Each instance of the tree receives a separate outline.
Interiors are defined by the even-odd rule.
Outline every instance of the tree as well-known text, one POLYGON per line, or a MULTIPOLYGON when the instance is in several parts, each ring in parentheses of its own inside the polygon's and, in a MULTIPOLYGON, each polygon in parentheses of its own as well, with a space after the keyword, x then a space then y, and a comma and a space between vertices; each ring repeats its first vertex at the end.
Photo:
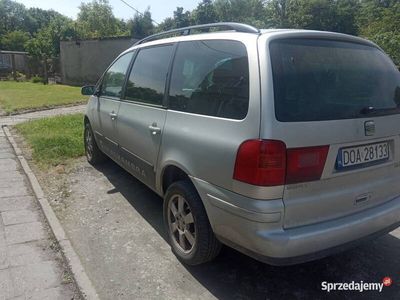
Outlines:
POLYGON ((38 8, 29 8, 28 10, 28 14, 32 20, 29 28, 29 32, 32 34, 49 25, 52 20, 60 18, 65 18, 65 16, 53 10, 45 10, 38 8))
POLYGON ((8 32, 15 31, 20 31, 27 32, 32 35, 34 33, 38 31, 42 28, 47 26, 50 22, 52 20, 56 18, 65 17, 57 12, 53 10, 45 10, 37 8, 30 8, 28 9, 23 5, 14 1, 6 0, 0 0, 0 35, 8 32))
POLYGON ((32 18, 28 13, 24 5, 21 4, 14 1, 8 0, 0 0, 0 35, 7 33, 7 32, 20 30, 22 31, 29 32, 29 29, 33 22, 32 18))
POLYGON ((268 27, 283 28, 288 28, 292 26, 289 20, 290 11, 291 5, 294 1, 286 0, 272 0, 267 3, 265 8, 266 22, 268 27))
POLYGON ((346 33, 355 35, 358 31, 356 24, 356 15, 359 5, 359 0, 272 0, 267 3, 266 8, 266 22, 268 26, 280 28, 293 28, 332 31, 346 33))
POLYGON ((217 22, 217 15, 212 1, 210 0, 202 0, 198 5, 193 11, 191 15, 192 19, 192 23, 197 24, 202 24, 213 23, 217 22))
POLYGON ((184 12, 183 9, 183 7, 177 7, 177 9, 173 12, 175 25, 175 28, 179 28, 189 26, 191 23, 190 12, 188 11, 184 12))
POLYGON ((47 27, 43 28, 36 34, 34 38, 29 40, 25 45, 28 52, 33 56, 40 58, 51 57, 58 56, 60 52, 60 40, 63 40, 77 38, 77 33, 73 21, 65 17, 56 18, 51 21, 47 27))
POLYGON ((128 28, 132 37, 142 38, 152 34, 154 33, 154 27, 149 8, 142 14, 136 13, 133 19, 128 20, 127 24, 127 28, 128 28))
POLYGON ((184 11, 183 7, 177 7, 175 11, 173 13, 173 18, 169 17, 165 19, 164 20, 163 22, 159 24, 155 31, 159 32, 160 31, 165 31, 177 28, 185 27, 191 25, 192 23, 191 13, 188 11, 184 12, 184 11))
POLYGON ((30 39, 30 35, 26 32, 25 32, 18 30, 16 31, 12 31, 7 33, 1 37, 0 42, 1 47, 3 50, 18 51, 25 51, 25 43, 30 39))
POLYGON ((43 30, 37 34, 35 38, 29 40, 25 45, 26 50, 28 51, 31 56, 41 59, 49 57, 51 57, 54 52, 51 38, 47 33, 47 31, 43 30))
POLYGON ((357 34, 357 28, 355 25, 355 21, 358 2, 357 0, 297 0, 292 3, 289 15, 289 22, 292 27, 297 28, 331 31, 352 34, 357 34))
POLYGON ((176 28, 176 24, 173 18, 169 17, 168 17, 164 19, 155 29, 156 32, 160 32, 165 31, 176 28))
POLYGON ((112 11, 112 8, 109 4, 108 0, 94 0, 88 3, 83 3, 79 6, 80 11, 78 15, 77 24, 79 32, 81 38, 90 38, 109 37, 121 35, 126 35, 126 32, 123 32, 120 21, 115 17, 112 11))
POLYGON ((400 1, 380 1, 366 0, 362 5, 358 17, 358 24, 361 36, 365 37, 373 41, 383 48, 390 56, 396 65, 400 66, 400 1))
POLYGON ((264 0, 215 0, 214 5, 218 21, 229 22, 241 22, 249 24, 258 27, 263 28, 265 27, 264 18, 265 20, 264 7, 264 0))

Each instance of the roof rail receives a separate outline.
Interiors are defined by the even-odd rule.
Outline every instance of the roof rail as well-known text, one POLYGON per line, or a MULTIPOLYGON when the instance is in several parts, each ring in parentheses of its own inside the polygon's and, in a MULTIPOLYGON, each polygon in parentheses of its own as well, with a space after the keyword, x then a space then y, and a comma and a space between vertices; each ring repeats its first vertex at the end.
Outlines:
POLYGON ((231 22, 222 22, 218 23, 214 23, 198 25, 191 26, 174 29, 159 33, 154 34, 140 40, 133 45, 138 45, 143 43, 161 38, 163 36, 180 33, 182 35, 190 35, 192 30, 203 30, 213 28, 225 28, 229 30, 233 30, 238 32, 251 33, 256 33, 256 34, 260 33, 260 30, 252 26, 246 24, 231 22))

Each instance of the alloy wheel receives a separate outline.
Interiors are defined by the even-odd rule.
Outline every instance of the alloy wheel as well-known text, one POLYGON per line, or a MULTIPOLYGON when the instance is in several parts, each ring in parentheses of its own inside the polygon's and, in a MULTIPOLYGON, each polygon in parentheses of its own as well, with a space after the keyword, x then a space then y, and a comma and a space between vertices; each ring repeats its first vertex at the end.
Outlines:
POLYGON ((87 159, 90 161, 92 159, 93 155, 93 136, 91 131, 90 128, 86 128, 85 133, 85 147, 87 159))
POLYGON ((172 196, 169 202, 168 207, 168 220, 169 230, 172 241, 180 250, 186 254, 191 252, 194 248, 196 243, 196 231, 195 224, 192 212, 190 207, 188 203, 183 196, 177 194, 172 196))

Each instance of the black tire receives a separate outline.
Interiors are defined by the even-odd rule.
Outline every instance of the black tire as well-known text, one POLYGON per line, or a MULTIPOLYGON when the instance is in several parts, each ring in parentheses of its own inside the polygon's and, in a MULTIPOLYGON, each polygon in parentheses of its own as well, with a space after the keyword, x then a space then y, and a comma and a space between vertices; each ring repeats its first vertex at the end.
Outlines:
POLYGON ((99 164, 105 161, 107 158, 97 145, 94 135, 89 122, 85 122, 84 135, 84 141, 85 153, 87 160, 90 164, 95 165, 99 164))
MULTIPOLYGON (((193 185, 189 180, 174 182, 168 189, 164 198, 164 222, 169 242, 173 253, 184 263, 190 265, 197 265, 213 260, 219 253, 221 248, 221 244, 215 236, 211 227, 204 207, 199 195, 193 185), (186 203, 183 205, 184 217, 175 216, 171 209, 173 204, 176 210, 176 202, 180 203, 179 197, 183 197, 186 203), (189 218, 194 222, 186 222, 182 227, 182 221, 191 213, 193 215, 189 218), (193 228, 194 232, 191 235, 191 239, 186 239, 186 233, 192 231, 193 228), (181 244, 180 236, 184 236, 184 242, 181 244), (194 242, 191 246, 190 241, 193 241, 192 236, 194 236, 194 242), (187 247, 186 252, 182 245, 187 247)), ((175 215, 179 215, 179 208, 175 215)))

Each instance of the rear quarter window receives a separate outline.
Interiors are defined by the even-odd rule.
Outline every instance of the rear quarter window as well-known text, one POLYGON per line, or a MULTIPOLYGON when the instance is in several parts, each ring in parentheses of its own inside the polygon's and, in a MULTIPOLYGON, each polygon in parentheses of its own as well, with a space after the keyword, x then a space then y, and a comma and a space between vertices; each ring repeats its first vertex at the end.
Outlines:
POLYGON ((323 39, 303 39, 305 38, 275 40, 270 43, 270 51, 274 86, 275 110, 276 118, 280 121, 287 122, 332 120, 365 117, 362 113, 363 109, 368 108, 394 113, 398 113, 400 102, 400 73, 391 61, 382 51, 375 47, 356 43, 323 39))
POLYGON ((201 41, 191 41, 179 43, 174 63, 171 79, 169 98, 169 107, 174 110, 212 116, 235 119, 242 119, 247 115, 249 100, 249 70, 247 53, 246 48, 241 42, 224 40, 205 40, 201 41))

